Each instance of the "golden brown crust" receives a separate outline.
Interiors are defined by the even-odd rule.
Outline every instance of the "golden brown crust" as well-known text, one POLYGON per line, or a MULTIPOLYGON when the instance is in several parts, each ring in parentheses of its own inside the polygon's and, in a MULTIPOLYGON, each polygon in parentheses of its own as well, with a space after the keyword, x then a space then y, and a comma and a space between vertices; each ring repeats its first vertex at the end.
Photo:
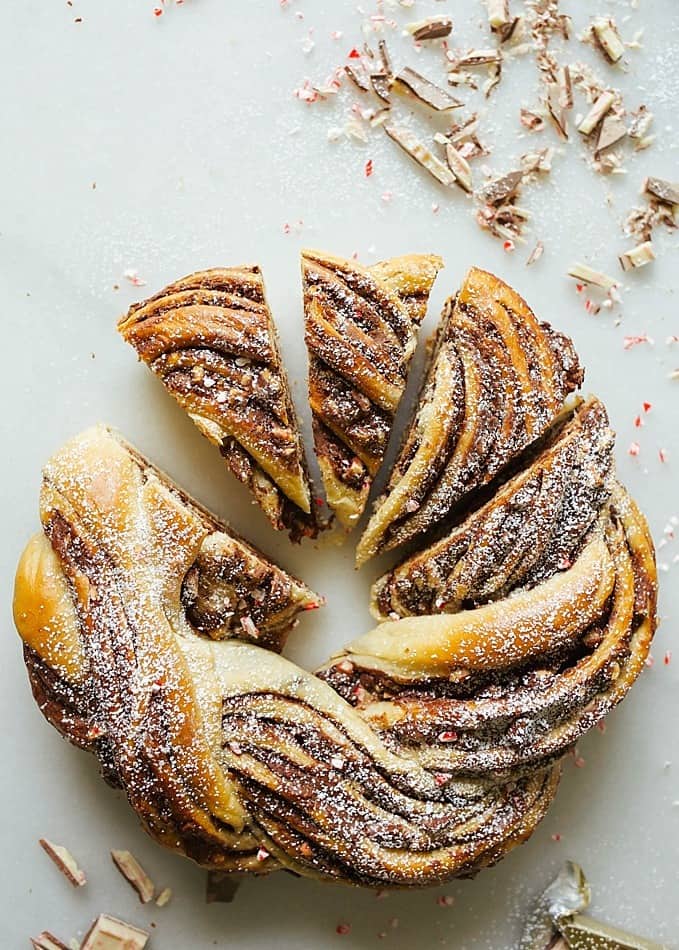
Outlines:
POLYGON ((309 356, 309 395, 314 423, 314 441, 329 505, 344 528, 353 528, 364 510, 373 479, 383 461, 394 417, 406 385, 408 369, 416 344, 417 329, 426 312, 429 293, 442 262, 432 255, 409 255, 385 261, 368 268, 351 261, 314 251, 303 251, 302 258, 306 342, 309 356))
POLYGON ((432 352, 421 398, 386 487, 357 548, 357 566, 364 563, 381 550, 390 550, 421 536, 445 522, 468 495, 487 484, 555 420, 567 395, 580 384, 583 376, 570 340, 543 323, 539 323, 524 301, 512 289, 491 274, 472 267, 457 297, 448 301, 432 352))
POLYGON ((144 302, 132 306, 119 325, 119 330, 188 414, 202 433, 219 448, 231 472, 248 486, 272 525, 279 530, 288 529, 293 540, 306 536, 315 537, 319 529, 299 429, 260 270, 254 267, 217 268, 192 274, 172 284, 144 302))
POLYGON ((533 457, 483 504, 440 540, 410 556, 378 580, 372 590, 372 611, 377 620, 459 610, 463 606, 475 606, 505 597, 517 588, 530 587, 574 562, 585 538, 610 494, 613 483, 613 436, 603 404, 593 396, 573 408, 549 433, 541 448, 532 450, 533 457))
POLYGON ((374 886, 414 887, 470 874, 495 862, 530 835, 556 793, 561 757, 624 696, 643 666, 656 623, 656 578, 652 546, 644 520, 623 489, 614 483, 572 566, 500 601, 450 614, 419 616, 385 624, 355 641, 314 677, 253 641, 204 637, 188 620, 197 605, 205 617, 219 602, 224 533, 211 517, 172 488, 130 448, 102 428, 73 439, 46 466, 40 501, 45 541, 31 543, 18 571, 14 610, 34 694, 45 716, 72 742, 97 754, 106 780, 122 788, 151 836, 211 869, 262 874, 282 867, 310 877, 374 886))
MULTIPOLYGON (((308 877, 370 886, 415 887, 476 873, 528 838, 555 796, 563 756, 624 697, 643 667, 656 626, 657 581, 652 543, 644 518, 614 475, 611 434, 604 406, 593 397, 562 411, 563 393, 579 381, 580 372, 570 344, 531 316, 514 323, 515 296, 501 285, 494 290, 493 320, 513 331, 501 346, 485 319, 489 275, 474 277, 479 297, 460 314, 453 347, 442 332, 432 359, 431 386, 447 394, 452 426, 440 413, 407 436, 403 456, 409 465, 425 443, 472 420, 463 460, 486 472, 503 452, 513 465, 483 492, 465 495, 472 512, 435 545, 403 562, 377 583, 373 603, 383 624, 351 642, 314 676, 276 654, 297 610, 316 605, 315 595, 228 531, 109 430, 91 429, 64 446, 45 467, 40 503, 43 533, 28 543, 16 575, 14 614, 34 695, 43 714, 69 741, 96 754, 106 780, 123 789, 145 828, 162 844, 218 871, 264 873, 283 868, 308 877), (500 402, 476 407, 489 385, 472 352, 471 312, 490 338, 483 355, 491 363, 510 349, 500 402), (455 399, 464 395, 459 420, 455 399)), ((326 427, 323 458, 332 460, 347 445, 326 427)), ((411 294, 410 311, 423 305, 411 294)))

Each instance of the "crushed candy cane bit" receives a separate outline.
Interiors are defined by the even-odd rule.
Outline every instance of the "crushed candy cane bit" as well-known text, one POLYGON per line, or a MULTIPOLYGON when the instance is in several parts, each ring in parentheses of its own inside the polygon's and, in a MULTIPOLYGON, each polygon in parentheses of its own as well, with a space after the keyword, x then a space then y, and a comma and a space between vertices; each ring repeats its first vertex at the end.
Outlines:
POLYGON ((142 286, 146 285, 146 281, 139 277, 138 271, 136 269, 128 268, 123 273, 124 278, 130 282, 134 286, 142 286))

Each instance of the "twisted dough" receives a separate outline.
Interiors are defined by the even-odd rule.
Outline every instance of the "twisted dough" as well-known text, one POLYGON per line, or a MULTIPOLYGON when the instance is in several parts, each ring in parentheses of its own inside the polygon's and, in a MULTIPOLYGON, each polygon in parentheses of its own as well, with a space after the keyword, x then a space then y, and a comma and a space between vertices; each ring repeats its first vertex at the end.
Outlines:
POLYGON ((516 591, 501 548, 488 573, 501 572, 502 601, 483 595, 481 606, 438 616, 422 615, 391 621, 353 642, 315 676, 252 641, 210 639, 193 626, 183 591, 207 540, 225 530, 173 488, 134 451, 101 427, 77 437, 54 456, 45 469, 40 505, 44 534, 29 543, 17 571, 14 611, 35 696, 45 716, 71 741, 97 754, 106 778, 123 789, 147 830, 156 840, 210 868, 261 872, 284 868, 303 875, 367 885, 413 886, 444 881, 491 864, 530 835, 556 793, 560 757, 623 696, 643 666, 655 625, 655 573, 652 549, 643 517, 622 488, 609 478, 593 520, 582 520, 570 566, 547 559, 518 574, 516 591))
POLYGON ((272 316, 266 300, 263 277, 257 265, 199 271, 173 283, 145 301, 132 306, 119 323, 119 332, 163 383, 202 433, 218 448, 232 473, 247 486, 275 529, 289 531, 292 540, 316 536, 320 528, 313 505, 305 455, 272 316))
POLYGON ((356 549, 356 562, 359 567, 381 550, 391 550, 425 534, 453 514, 468 494, 485 486, 557 419, 566 396, 580 385, 584 377, 571 341, 548 324, 539 322, 523 299, 502 280, 477 268, 470 269, 458 294, 446 302, 421 397, 386 486, 356 549))
POLYGON ((387 260, 368 267, 325 253, 309 250, 302 252, 302 267, 305 319, 305 338, 309 356, 309 399, 313 417, 314 444, 329 505, 344 528, 353 528, 363 513, 373 479, 382 464, 397 408, 404 393, 419 326, 425 315, 432 285, 443 262, 438 256, 413 254, 387 260))

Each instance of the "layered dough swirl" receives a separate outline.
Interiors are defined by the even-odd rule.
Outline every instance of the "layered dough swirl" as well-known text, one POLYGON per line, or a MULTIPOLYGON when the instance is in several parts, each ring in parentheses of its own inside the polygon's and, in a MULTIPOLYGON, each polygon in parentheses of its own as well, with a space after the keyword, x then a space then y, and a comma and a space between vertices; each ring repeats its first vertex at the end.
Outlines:
POLYGON ((452 515, 469 494, 484 487, 557 420, 566 396, 581 385, 583 374, 571 341, 548 324, 539 322, 524 300, 514 290, 490 273, 471 267, 458 294, 447 301, 431 355, 422 393, 384 492, 357 546, 356 559, 358 567, 382 550, 391 550, 426 534, 452 515))
POLYGON ((28 543, 17 571, 14 611, 34 694, 43 714, 66 738, 97 755, 107 781, 122 788, 146 829, 161 843, 211 869, 264 873, 282 868, 305 876, 371 886, 421 886, 472 873, 494 862, 530 835, 556 793, 561 757, 623 697, 642 668, 656 623, 654 554, 643 517, 612 473, 609 432, 603 409, 594 399, 575 407, 520 474, 505 485, 501 499, 469 517, 422 562, 406 562, 377 584, 374 599, 377 614, 395 617, 353 641, 314 676, 276 654, 281 630, 297 609, 317 603, 314 595, 246 545, 240 554, 269 579, 259 583, 265 606, 258 627, 267 630, 266 605, 277 615, 270 640, 259 641, 253 626, 228 622, 243 593, 232 594, 219 559, 229 547, 229 532, 107 428, 89 430, 63 447, 45 467, 40 503, 43 532, 28 543), (530 543, 537 511, 556 523, 536 552, 530 543), (502 541, 509 526, 523 541, 514 552, 502 541), (571 485, 575 472, 585 488, 575 499, 571 485))
POLYGON ((309 359, 309 398, 313 419, 314 444, 329 506, 344 529, 354 528, 365 508, 372 482, 383 461, 398 406, 405 391, 410 364, 415 351, 418 328, 425 315, 431 288, 443 261, 434 255, 407 255, 367 266, 322 252, 307 250, 302 253, 305 335, 309 359))
POLYGON ((219 449, 230 471, 248 487, 274 529, 288 531, 293 541, 316 536, 320 528, 314 505, 303 445, 271 311, 267 303, 262 273, 256 265, 198 271, 169 285, 149 299, 132 306, 118 324, 119 332, 162 382, 200 430, 219 449))

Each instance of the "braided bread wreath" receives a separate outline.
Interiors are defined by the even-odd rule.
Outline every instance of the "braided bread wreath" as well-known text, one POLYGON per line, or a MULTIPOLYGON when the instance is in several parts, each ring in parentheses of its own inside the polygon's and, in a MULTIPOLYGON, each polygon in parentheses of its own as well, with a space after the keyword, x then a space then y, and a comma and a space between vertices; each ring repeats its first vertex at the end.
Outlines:
MULTIPOLYGON (((59 450, 44 470, 39 506, 43 530, 29 542, 17 570, 14 609, 33 692, 44 716, 71 742, 96 754, 106 780, 123 789, 147 831, 160 843, 213 870, 262 873, 283 869, 308 877, 369 886, 411 887, 439 883, 491 865, 530 836, 556 793, 562 757, 624 697, 642 668, 656 624, 656 578, 653 547, 644 518, 616 478, 606 410, 595 397, 565 399, 583 377, 570 341, 536 318, 517 294, 495 277, 473 268, 458 295, 446 304, 415 416, 359 547, 359 560, 418 536, 421 546, 375 582, 371 605, 380 625, 347 645, 314 675, 278 655, 298 610, 318 606, 318 597, 207 513, 109 428, 91 428, 59 450)), ((205 417, 224 404, 229 449, 247 452, 248 438, 238 433, 229 394, 243 379, 234 375, 253 312, 263 316, 253 268, 196 274, 130 311, 161 364, 181 372, 177 389, 205 417), (206 374, 190 369, 199 362, 211 368, 227 397, 209 404, 206 374), (238 297, 238 279, 247 283, 247 296, 238 297), (200 343, 188 344, 188 327, 200 343)), ((367 431, 380 402, 363 398, 347 349, 365 362, 376 339, 394 381, 406 378, 397 347, 376 319, 401 314, 409 359, 413 288, 403 276, 379 288, 380 274, 315 254, 323 295, 313 302, 314 387, 323 375, 324 434, 316 433, 321 449, 329 432, 346 456, 361 450, 356 432, 367 431), (353 416, 325 410, 342 363, 319 339, 324 325, 342 342, 344 405, 363 408, 363 430, 353 416)), ((266 359, 257 330, 254 380, 283 379, 277 348, 266 359)), ((268 499, 286 487, 254 435, 268 499)), ((304 493, 296 489, 299 503, 285 525, 303 519, 304 493)), ((294 477, 306 478, 294 448, 294 477)), ((331 475, 337 501, 340 462, 331 475)))

